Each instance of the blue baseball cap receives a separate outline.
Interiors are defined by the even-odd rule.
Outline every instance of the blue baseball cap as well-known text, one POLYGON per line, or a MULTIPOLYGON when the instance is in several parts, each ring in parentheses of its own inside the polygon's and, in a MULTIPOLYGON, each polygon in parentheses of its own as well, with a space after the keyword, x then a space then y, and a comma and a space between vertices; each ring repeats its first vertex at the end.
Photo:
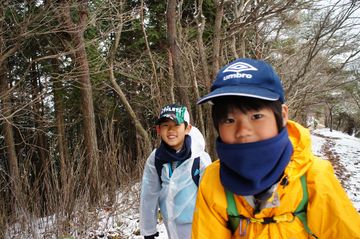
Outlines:
POLYGON ((240 96, 256 98, 271 101, 275 101, 280 100, 282 104, 285 101, 283 88, 279 77, 271 65, 270 65, 264 61, 246 58, 239 58, 220 69, 212 85, 210 93, 198 100, 197 104, 201 104, 209 101, 215 98, 225 96, 240 96))

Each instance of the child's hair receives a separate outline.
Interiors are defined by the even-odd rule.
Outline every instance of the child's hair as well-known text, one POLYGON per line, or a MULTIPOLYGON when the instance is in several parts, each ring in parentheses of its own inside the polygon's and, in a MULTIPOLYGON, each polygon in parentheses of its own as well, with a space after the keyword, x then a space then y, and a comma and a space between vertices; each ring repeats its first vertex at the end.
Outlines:
POLYGON ((254 98, 238 96, 225 96, 219 97, 213 99, 212 101, 214 105, 212 107, 212 117, 214 126, 218 132, 219 124, 221 121, 225 120, 229 112, 233 109, 238 109, 242 112, 245 113, 251 110, 258 110, 262 109, 267 108, 273 111, 279 133, 283 127, 282 108, 282 104, 279 100, 277 101, 271 101, 254 98))

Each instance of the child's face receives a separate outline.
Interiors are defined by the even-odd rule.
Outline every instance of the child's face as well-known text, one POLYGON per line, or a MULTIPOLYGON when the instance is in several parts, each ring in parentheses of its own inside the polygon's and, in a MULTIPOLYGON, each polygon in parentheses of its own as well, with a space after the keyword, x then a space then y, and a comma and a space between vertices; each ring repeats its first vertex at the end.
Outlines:
POLYGON ((168 119, 157 126, 157 129, 158 133, 164 142, 168 145, 173 149, 175 150, 179 150, 182 148, 184 141, 185 137, 189 132, 191 128, 191 127, 190 123, 185 129, 185 124, 183 123, 179 125, 178 125, 172 120, 168 119))
MULTIPOLYGON (((227 118, 219 123, 219 133, 221 140, 225 143, 229 144, 250 143, 265 140, 273 137, 278 134, 278 130, 274 114, 272 110, 268 108, 264 108, 259 110, 251 110, 244 113, 238 109, 234 108, 234 109, 228 112, 227 118)), ((288 114, 287 107, 283 104, 282 111, 283 121, 286 125, 288 114)))

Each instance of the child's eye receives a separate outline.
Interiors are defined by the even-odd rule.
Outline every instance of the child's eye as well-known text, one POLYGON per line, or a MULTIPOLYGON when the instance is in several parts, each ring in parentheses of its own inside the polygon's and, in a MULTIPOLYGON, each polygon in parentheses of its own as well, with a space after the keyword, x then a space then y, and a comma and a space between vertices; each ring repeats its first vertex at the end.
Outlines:
POLYGON ((234 122, 234 119, 232 118, 227 118, 223 120, 224 125, 225 124, 229 124, 234 122))
POLYGON ((255 120, 260 119, 265 115, 261 114, 253 114, 251 118, 255 120))

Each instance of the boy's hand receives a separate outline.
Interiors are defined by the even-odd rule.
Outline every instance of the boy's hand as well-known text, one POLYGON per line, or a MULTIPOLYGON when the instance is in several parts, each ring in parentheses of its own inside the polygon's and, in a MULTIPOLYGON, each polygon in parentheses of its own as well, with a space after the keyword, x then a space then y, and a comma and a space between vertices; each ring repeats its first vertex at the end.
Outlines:
POLYGON ((144 239, 156 239, 154 238, 159 236, 159 234, 157 231, 155 234, 148 236, 144 236, 144 239))

